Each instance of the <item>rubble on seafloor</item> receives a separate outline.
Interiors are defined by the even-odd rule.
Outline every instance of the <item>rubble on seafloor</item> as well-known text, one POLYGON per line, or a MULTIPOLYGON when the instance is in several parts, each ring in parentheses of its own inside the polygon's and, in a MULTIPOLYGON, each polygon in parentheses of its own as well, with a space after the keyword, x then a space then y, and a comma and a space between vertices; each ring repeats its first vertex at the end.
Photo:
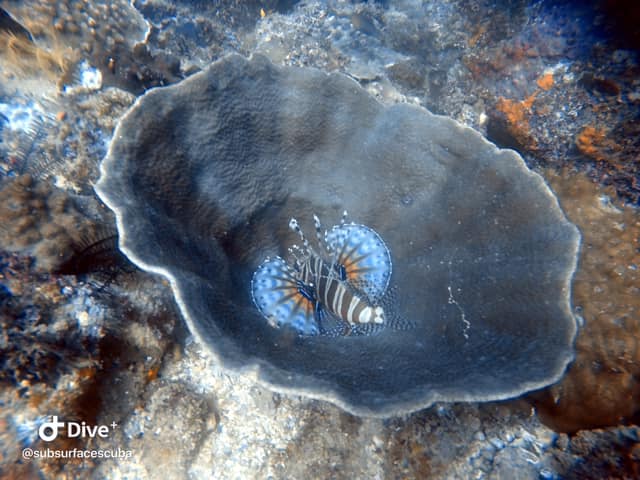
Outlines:
POLYGON ((550 2, 499 2, 464 0, 437 2, 264 1, 240 2, 93 1, 23 2, 8 0, 0 5, 31 35, 0 23, 0 216, 0 477, 94 476, 116 478, 205 477, 228 478, 632 478, 640 476, 638 291, 640 227, 637 207, 640 193, 638 170, 640 89, 637 27, 622 19, 638 9, 633 2, 558 7, 550 2), (114 223, 90 189, 118 118, 146 88, 175 82, 229 52, 267 54, 274 62, 346 72, 383 102, 413 102, 477 128, 501 146, 515 148, 549 181, 569 219, 578 225, 584 237, 572 300, 581 323, 576 359, 561 383, 518 400, 486 404, 442 404, 407 416, 385 420, 354 417, 327 403, 273 393, 254 383, 251 376, 229 374, 185 332, 167 285, 112 258, 114 223), (49 415, 94 425, 118 424, 109 438, 85 441, 61 437, 49 445, 38 439, 37 430, 49 415), (132 450, 131 458, 102 460, 22 459, 22 448, 95 448, 132 450), (108 238, 110 242, 97 250, 85 248, 108 238))

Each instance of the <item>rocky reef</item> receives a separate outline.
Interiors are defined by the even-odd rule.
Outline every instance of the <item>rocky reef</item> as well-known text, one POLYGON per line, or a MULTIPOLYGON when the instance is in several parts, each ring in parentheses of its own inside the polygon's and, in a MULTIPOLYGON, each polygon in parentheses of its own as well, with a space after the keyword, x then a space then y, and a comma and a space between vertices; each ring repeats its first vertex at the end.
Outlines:
MULTIPOLYGON (((188 1, 6 1, 0 5, 0 216, 0 477, 219 478, 634 478, 640 475, 638 379, 638 238, 638 41, 637 4, 628 1, 559 6, 551 2, 456 0, 439 2, 401 1, 188 1), (439 403, 423 410, 386 419, 354 416, 327 402, 271 391, 255 381, 255 372, 231 372, 187 326, 166 280, 140 271, 118 252, 115 219, 92 191, 116 127, 126 110, 149 88, 171 84, 192 76, 228 54, 265 55, 279 69, 289 66, 317 68, 320 76, 334 71, 350 77, 384 109, 417 105, 479 131, 500 147, 516 149, 528 167, 547 181, 567 219, 580 229, 582 245, 569 301, 578 324, 574 360, 558 383, 512 401, 439 403), (106 438, 73 438, 63 435, 48 444, 37 433, 49 416, 93 426, 115 424, 106 438), (130 458, 24 458, 23 448, 47 449, 65 452, 76 449, 131 450, 130 458)), ((249 282, 255 263, 295 238, 285 229, 288 218, 256 230, 244 226, 251 239, 264 238, 261 252, 243 257, 234 236, 224 254, 245 264, 239 275, 249 282)), ((453 203, 475 196, 479 180, 474 178, 447 189, 453 203)), ((418 208, 421 198, 397 188, 398 208, 418 208)), ((354 219, 379 229, 374 211, 350 211, 354 219)), ((392 231, 383 235, 393 256, 404 247, 392 231)), ((458 315, 456 290, 451 304, 445 290, 443 312, 458 315)), ((340 217, 340 205, 320 211, 327 222, 340 217)), ((292 216, 310 222, 312 209, 292 216)), ((538 238, 534 251, 544 251, 546 241, 538 238)), ((203 238, 201 248, 206 255, 213 248, 203 238)))

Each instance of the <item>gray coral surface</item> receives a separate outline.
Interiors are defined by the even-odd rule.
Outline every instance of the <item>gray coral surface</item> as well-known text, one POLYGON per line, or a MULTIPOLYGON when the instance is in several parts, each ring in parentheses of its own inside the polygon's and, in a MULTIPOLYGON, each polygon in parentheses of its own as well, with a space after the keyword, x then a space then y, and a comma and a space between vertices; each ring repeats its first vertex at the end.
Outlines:
POLYGON ((192 331, 227 367, 234 370, 255 369, 257 378, 275 389, 330 400, 357 414, 386 416, 427 406, 435 401, 488 400, 512 397, 558 380, 571 358, 576 326, 568 298, 579 242, 578 230, 566 220, 549 188, 514 151, 500 150, 477 133, 448 118, 436 116, 419 107, 401 104, 384 107, 348 77, 307 68, 277 67, 260 54, 248 59, 232 54, 179 84, 149 92, 120 121, 95 189, 116 214, 123 252, 142 269, 163 274, 170 280, 179 305, 192 331), (380 233, 391 251, 398 314, 414 326, 405 330, 387 329, 368 336, 302 337, 268 325, 251 301, 249 286, 252 272, 267 255, 283 254, 296 238, 288 228, 289 219, 339 218, 341 210, 380 233))

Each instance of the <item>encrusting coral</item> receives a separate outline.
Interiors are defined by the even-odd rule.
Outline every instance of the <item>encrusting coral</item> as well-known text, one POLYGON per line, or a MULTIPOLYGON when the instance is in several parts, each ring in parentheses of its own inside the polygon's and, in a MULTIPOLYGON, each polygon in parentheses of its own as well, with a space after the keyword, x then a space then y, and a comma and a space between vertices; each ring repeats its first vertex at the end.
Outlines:
POLYGON ((556 429, 569 432, 636 421, 640 418, 640 294, 640 219, 636 208, 609 199, 616 194, 612 188, 604 189, 583 174, 565 172, 561 175, 548 170, 547 176, 569 218, 580 228, 583 236, 583 245, 578 268, 574 278, 573 303, 585 322, 576 340, 577 355, 566 376, 561 382, 540 393, 533 396, 543 418, 556 429))

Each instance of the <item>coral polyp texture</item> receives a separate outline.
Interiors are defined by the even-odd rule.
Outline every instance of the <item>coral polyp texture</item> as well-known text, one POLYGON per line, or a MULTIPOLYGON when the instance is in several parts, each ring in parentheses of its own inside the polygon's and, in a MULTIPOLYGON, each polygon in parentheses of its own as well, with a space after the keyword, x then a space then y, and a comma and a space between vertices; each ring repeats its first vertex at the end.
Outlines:
POLYGON ((529 170, 516 152, 498 149, 475 131, 407 103, 384 107, 350 78, 313 69, 276 66, 260 55, 246 59, 232 54, 174 86, 151 90, 138 100, 117 126, 95 190, 116 214, 122 251, 141 268, 168 278, 182 313, 193 334, 230 370, 252 372, 257 380, 274 389, 328 400, 360 415, 386 416, 418 409, 439 401, 479 401, 508 398, 558 381, 572 357, 577 327, 570 303, 571 281, 581 240, 576 227, 567 220, 543 178, 529 170), (343 210, 381 236, 394 260, 390 284, 400 316, 413 324, 411 329, 385 329, 374 335, 302 336, 269 325, 252 302, 250 285, 253 273, 266 257, 285 256, 289 246, 300 239, 288 227, 290 218, 297 217, 303 230, 312 231, 311 218, 339 218, 343 210))
POLYGON ((34 256, 36 269, 42 272, 51 272, 56 270, 73 256, 74 246, 83 238, 96 236, 99 229, 100 216, 98 202, 92 197, 75 196, 44 182, 34 180, 31 175, 26 174, 3 181, 0 185, 0 243, 6 250, 34 256))
POLYGON ((165 84, 175 80, 179 73, 179 62, 160 54, 157 60, 161 65, 156 69, 154 59, 149 52, 146 44, 151 26, 129 0, 101 1, 67 0, 55 2, 44 2, 37 0, 9 0, 2 5, 30 36, 33 41, 17 41, 0 36, 0 57, 6 50, 8 63, 13 63, 22 70, 42 70, 50 76, 59 77, 60 87, 69 85, 75 76, 85 84, 87 72, 95 78, 94 85, 116 86, 132 92, 141 92, 153 85, 165 84), (83 64, 77 65, 80 59, 83 64))

